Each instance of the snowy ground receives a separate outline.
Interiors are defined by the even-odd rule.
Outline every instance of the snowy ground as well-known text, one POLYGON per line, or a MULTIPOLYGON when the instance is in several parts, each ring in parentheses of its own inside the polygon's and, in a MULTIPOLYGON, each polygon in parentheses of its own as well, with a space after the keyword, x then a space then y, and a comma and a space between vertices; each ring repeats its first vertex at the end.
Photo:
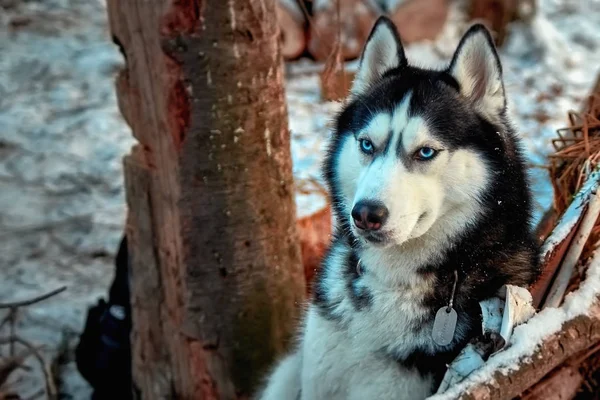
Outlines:
MULTIPOLYGON (((21 314, 18 332, 29 340, 46 345, 46 355, 51 356, 65 335, 72 335, 82 328, 87 306, 105 294, 112 277, 113 256, 122 232, 125 214, 121 159, 133 142, 129 129, 118 112, 112 78, 123 60, 110 40, 103 0, 0 0, 0 279, 0 302, 25 298, 68 284, 68 291, 40 305, 31 307, 21 314)), ((567 109, 578 109, 596 75, 600 61, 600 7, 596 0, 558 1, 542 0, 541 5, 542 17, 534 22, 535 29, 514 25, 508 45, 502 52, 508 95, 517 126, 523 136, 532 165, 543 165, 555 130, 565 124, 567 109)), ((328 136, 327 125, 337 105, 320 101, 318 75, 308 61, 288 65, 287 88, 295 174, 297 178, 316 177, 324 138, 328 136)), ((453 13, 452 20, 439 42, 414 45, 408 49, 408 58, 428 65, 449 59, 463 27, 459 13, 453 13)), ((86 386, 70 361, 65 367, 65 393, 76 399, 88 398, 86 386)), ((551 192, 544 170, 532 167, 539 212, 550 204, 551 192)), ((298 205, 301 214, 318 207, 313 197, 298 196, 298 205)), ((21 383, 28 393, 34 393, 39 387, 21 383)))

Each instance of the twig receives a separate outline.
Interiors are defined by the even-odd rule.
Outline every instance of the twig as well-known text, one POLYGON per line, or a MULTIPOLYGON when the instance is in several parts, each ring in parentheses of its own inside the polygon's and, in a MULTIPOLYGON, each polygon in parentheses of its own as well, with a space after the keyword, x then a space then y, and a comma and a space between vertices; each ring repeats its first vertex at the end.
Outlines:
POLYGON ((52 230, 60 227, 67 226, 72 223, 76 224, 79 222, 88 222, 91 218, 90 213, 85 215, 81 215, 69 217, 59 221, 52 221, 36 225, 32 225, 20 227, 12 226, 3 226, 3 232, 0 232, 0 240, 5 240, 5 238, 23 234, 30 234, 52 230))
POLYGON ((64 286, 47 293, 28 300, 19 301, 7 303, 0 303, 0 309, 13 308, 28 306, 42 301, 61 293, 68 288, 64 286))
POLYGON ((9 357, 8 359, 3 360, 3 362, 0 366, 0 387, 4 384, 12 372, 21 367, 24 361, 32 354, 30 350, 26 351, 16 356, 9 357))
POLYGON ((38 349, 27 341, 23 339, 18 336, 12 336, 12 337, 0 339, 0 344, 12 343, 15 342, 20 344, 28 349, 34 356, 38 361, 42 368, 45 380, 46 386, 46 392, 48 400, 56 400, 58 392, 54 381, 52 375, 50 367, 48 363, 44 359, 39 352, 38 349))

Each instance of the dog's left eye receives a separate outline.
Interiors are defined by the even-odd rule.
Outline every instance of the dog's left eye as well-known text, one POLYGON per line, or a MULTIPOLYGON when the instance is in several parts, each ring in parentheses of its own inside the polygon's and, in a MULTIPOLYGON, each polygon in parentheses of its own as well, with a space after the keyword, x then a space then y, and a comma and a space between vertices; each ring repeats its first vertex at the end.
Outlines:
POLYGON ((372 154, 374 151, 374 147, 372 143, 372 142, 367 139, 360 139, 359 144, 362 151, 367 154, 372 154))
POLYGON ((430 160, 434 158, 437 154, 439 152, 432 148, 428 147, 423 147, 418 150, 416 154, 416 158, 420 160, 430 160))

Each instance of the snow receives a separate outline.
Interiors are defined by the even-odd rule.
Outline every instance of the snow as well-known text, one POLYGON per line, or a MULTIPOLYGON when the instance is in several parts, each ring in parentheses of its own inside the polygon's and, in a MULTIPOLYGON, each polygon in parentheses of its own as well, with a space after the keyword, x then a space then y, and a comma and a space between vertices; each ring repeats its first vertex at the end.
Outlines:
MULTIPOLYGON (((72 349, 83 326, 86 308, 107 292, 113 274, 112 263, 124 226, 125 213, 121 159, 134 142, 117 109, 113 78, 122 61, 119 51, 111 42, 103 3, 96 0, 49 0, 19 2, 0 11, 0 303, 29 298, 64 285, 68 286, 67 292, 20 312, 16 332, 33 343, 44 345, 43 355, 50 361, 65 337, 72 349)), ((88 386, 76 372, 74 361, 64 365, 64 391, 78 399, 90 398, 88 386)), ((16 386, 23 398, 28 398, 43 385, 33 380, 42 376, 36 362, 28 362, 34 369, 16 386)), ((3 338, 8 332, 4 329, 0 333, 3 338)), ((11 3, 3 0, 0 5, 11 3)), ((0 352, 6 355, 4 346, 0 352)))
POLYGON ((570 234, 574 227, 581 219, 585 204, 589 201, 590 197, 596 190, 600 182, 600 170, 597 169, 589 175, 581 188, 567 209, 561 217, 557 225, 545 242, 544 246, 541 251, 542 259, 549 253, 570 234))
POLYGON ((597 304, 600 293, 600 249, 593 256, 588 267, 586 279, 582 283, 579 289, 567 295, 562 306, 558 308, 545 308, 533 317, 526 323, 515 328, 508 347, 504 350, 490 357, 482 367, 474 372, 462 382, 449 388, 446 392, 430 396, 429 400, 447 400, 454 399, 468 392, 469 388, 482 383, 491 384, 494 380, 494 375, 498 372, 506 374, 517 369, 520 361, 528 360, 539 347, 543 340, 558 332, 564 323, 582 315, 587 315, 593 304, 597 304))
MULTIPOLYGON (((123 60, 116 46, 110 41, 104 0, 0 0, 0 269, 0 301, 11 301, 30 297, 64 285, 68 286, 67 292, 20 313, 18 332, 27 339, 44 345, 44 356, 52 357, 66 336, 71 350, 83 325, 86 309, 100 296, 105 296, 113 274, 113 259, 124 227, 125 209, 121 160, 135 141, 118 111, 113 79, 123 60)), ((512 25, 507 45, 501 52, 511 113, 522 137, 528 160, 534 166, 544 165, 556 130, 566 125, 566 111, 577 110, 595 79, 600 60, 600 12, 597 1, 540 0, 541 15, 530 28, 520 24, 512 25)), ((325 197, 315 185, 321 182, 320 165, 332 118, 340 104, 321 101, 318 74, 322 66, 303 60, 287 67, 286 86, 294 174, 299 186, 309 187, 308 193, 299 193, 296 199, 299 216, 307 215, 325 206, 325 197)), ((566 318, 584 310, 595 290, 588 282, 581 288, 586 297, 569 298, 564 309, 543 311, 528 324, 514 329, 514 346, 493 358, 492 364, 517 360, 517 350, 557 330, 566 318)), ((408 58, 427 66, 448 62, 465 26, 461 11, 454 5, 444 31, 435 42, 416 43, 407 48, 408 58)), ((533 167, 531 174, 536 202, 536 219, 551 203, 552 190, 544 169, 533 167)), ((74 398, 89 398, 89 390, 70 360, 64 367, 64 392, 74 398)), ((35 368, 21 384, 24 397, 41 386, 32 381, 41 374, 35 368)), ((347 68, 357 68, 354 61, 347 68)))

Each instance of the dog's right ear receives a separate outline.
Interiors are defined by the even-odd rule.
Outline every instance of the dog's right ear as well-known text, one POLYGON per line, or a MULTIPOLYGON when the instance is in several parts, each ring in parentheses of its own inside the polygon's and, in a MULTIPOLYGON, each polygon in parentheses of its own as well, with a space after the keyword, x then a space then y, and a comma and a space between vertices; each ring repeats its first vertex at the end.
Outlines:
POLYGON ((381 16, 375 24, 367 40, 361 56, 359 66, 349 95, 353 97, 363 93, 375 82, 382 77, 385 72, 398 67, 406 63, 405 53, 397 30, 393 22, 385 16, 381 16))

